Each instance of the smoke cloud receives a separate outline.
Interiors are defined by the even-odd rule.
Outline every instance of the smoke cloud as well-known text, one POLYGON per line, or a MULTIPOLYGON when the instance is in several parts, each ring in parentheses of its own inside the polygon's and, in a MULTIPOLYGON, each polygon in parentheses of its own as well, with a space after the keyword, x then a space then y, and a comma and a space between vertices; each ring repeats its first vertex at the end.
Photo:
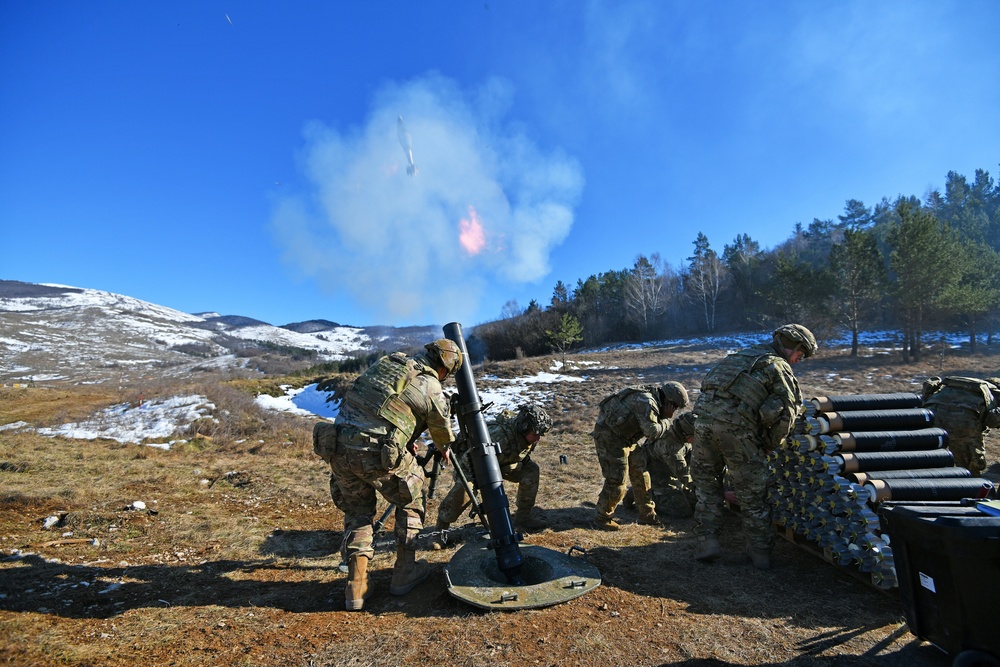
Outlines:
POLYGON ((345 131, 317 122, 307 124, 300 165, 308 183, 307 192, 278 199, 271 221, 284 260, 333 294, 348 294, 380 324, 440 323, 474 316, 487 289, 536 281, 548 274, 550 252, 567 237, 573 222, 573 211, 584 185, 578 162, 558 151, 545 152, 503 118, 509 109, 512 91, 501 81, 491 81, 473 93, 464 93, 448 78, 432 75, 408 83, 386 87, 377 97, 365 125, 345 131), (408 158, 396 127, 401 115, 410 136, 415 174, 407 175, 408 158))

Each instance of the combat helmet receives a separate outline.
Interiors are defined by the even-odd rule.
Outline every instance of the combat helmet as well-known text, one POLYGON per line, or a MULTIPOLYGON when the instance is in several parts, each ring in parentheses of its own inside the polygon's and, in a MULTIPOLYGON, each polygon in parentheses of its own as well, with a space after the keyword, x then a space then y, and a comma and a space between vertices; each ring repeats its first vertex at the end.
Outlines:
POLYGON ((780 327, 773 332, 773 338, 777 341, 785 348, 790 349, 801 348, 806 358, 811 356, 818 350, 818 345, 815 337, 810 330, 799 324, 787 324, 780 327))
POLYGON ((518 432, 522 433, 533 432, 540 436, 544 434, 552 428, 552 420, 544 409, 536 405, 530 404, 526 404, 518 407, 518 415, 516 419, 517 428, 518 432))
POLYGON ((688 402, 688 396, 684 387, 681 383, 674 381, 669 381, 659 385, 659 390, 664 400, 672 403, 679 408, 686 406, 688 402))
POLYGON ((431 360, 447 370, 449 375, 453 375, 461 368, 463 361, 462 353, 458 345, 450 339, 442 338, 429 343, 424 346, 431 360))
POLYGON ((689 411, 677 416, 674 420, 685 439, 694 435, 694 431, 696 416, 694 412, 689 411))

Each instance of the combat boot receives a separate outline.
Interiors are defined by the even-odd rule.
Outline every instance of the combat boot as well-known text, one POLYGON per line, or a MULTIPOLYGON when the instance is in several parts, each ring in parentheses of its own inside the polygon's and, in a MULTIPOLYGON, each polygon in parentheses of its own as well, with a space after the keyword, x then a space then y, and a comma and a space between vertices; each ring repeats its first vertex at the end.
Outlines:
POLYGON ((756 569, 763 570, 770 570, 770 562, 771 548, 757 547, 751 546, 747 548, 747 553, 751 559, 753 565, 756 569))
POLYGON ((698 541, 698 545, 694 556, 696 560, 703 562, 711 562, 719 558, 722 554, 721 545, 717 537, 711 535, 704 537, 699 537, 698 541))
POLYGON ((655 513, 651 513, 646 515, 638 517, 637 523, 644 525, 651 525, 658 526, 662 525, 658 517, 655 513))
POLYGON ((436 524, 435 529, 436 534, 431 542, 431 550, 441 550, 447 547, 450 543, 445 532, 449 528, 450 524, 439 519, 436 524))
POLYGON ((599 515, 595 518, 595 524, 598 529, 608 531, 617 531, 621 528, 620 524, 615 521, 613 517, 607 517, 599 515))
POLYGON ((415 561, 415 549, 397 548, 397 556, 393 571, 393 575, 390 590, 390 594, 397 596, 405 595, 418 585, 427 579, 430 573, 430 567, 426 560, 415 561))
POLYGON ((514 523, 520 528, 528 530, 540 530, 546 527, 546 523, 540 519, 533 517, 530 509, 524 510, 518 509, 512 518, 514 523))
POLYGON ((372 591, 368 574, 369 557, 362 555, 356 555, 351 557, 348 564, 348 579, 345 589, 345 609, 350 610, 361 610, 365 601, 370 595, 372 591))

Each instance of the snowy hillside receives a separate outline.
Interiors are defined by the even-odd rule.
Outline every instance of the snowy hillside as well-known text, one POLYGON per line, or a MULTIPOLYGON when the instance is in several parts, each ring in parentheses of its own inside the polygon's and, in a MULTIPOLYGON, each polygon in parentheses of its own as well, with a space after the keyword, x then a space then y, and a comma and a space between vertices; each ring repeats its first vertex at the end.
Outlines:
POLYGON ((115 293, 50 284, 43 285, 0 280, 0 383, 56 381, 105 382, 139 374, 167 377, 244 367, 256 350, 276 354, 313 353, 310 358, 316 362, 340 360, 381 349, 392 350, 426 342, 441 335, 439 328, 421 327, 396 330, 385 327, 372 327, 372 336, 365 329, 318 320, 278 327, 249 318, 208 313, 193 315, 115 293))

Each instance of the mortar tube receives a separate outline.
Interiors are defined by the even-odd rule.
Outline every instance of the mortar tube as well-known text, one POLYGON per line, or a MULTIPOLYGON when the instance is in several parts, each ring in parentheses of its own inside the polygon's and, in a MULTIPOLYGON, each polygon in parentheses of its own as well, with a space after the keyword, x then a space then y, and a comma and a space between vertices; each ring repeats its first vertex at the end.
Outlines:
POLYGON ((474 471, 482 499, 481 505, 490 529, 490 545, 496 556, 498 568, 513 585, 521 585, 520 571, 524 561, 517 543, 518 535, 514 530, 497 457, 499 447, 491 441, 476 388, 472 368, 460 323, 452 322, 443 327, 445 337, 453 341, 462 352, 463 362, 455 376, 460 402, 459 409, 467 419, 474 471))

